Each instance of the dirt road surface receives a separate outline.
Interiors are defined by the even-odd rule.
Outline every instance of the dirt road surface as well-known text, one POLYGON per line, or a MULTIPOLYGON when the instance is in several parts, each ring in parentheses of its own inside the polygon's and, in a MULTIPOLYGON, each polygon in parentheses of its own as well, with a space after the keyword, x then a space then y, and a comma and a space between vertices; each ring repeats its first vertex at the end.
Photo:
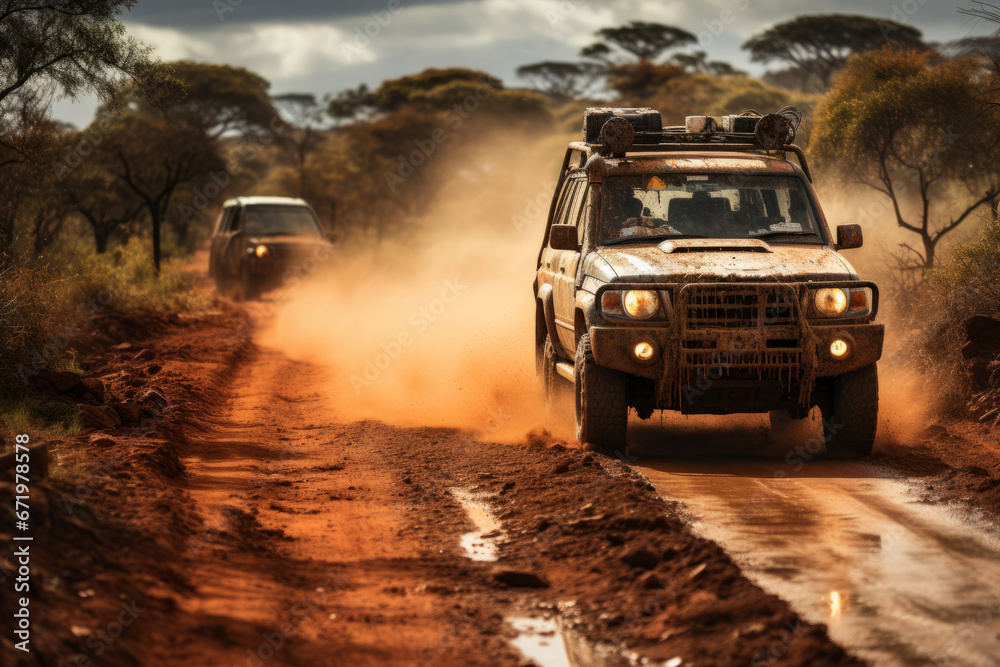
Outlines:
MULTIPOLYGON (((211 312, 188 317, 107 313, 90 323, 91 350, 78 359, 88 376, 102 380, 109 405, 125 400, 143 406, 143 423, 101 426, 51 444, 54 474, 38 510, 32 577, 39 582, 32 655, 14 655, 14 666, 232 665, 236 667, 498 665, 515 667, 789 665, 997 665, 1000 654, 1000 548, 986 523, 937 503, 921 503, 920 482, 875 464, 788 459, 794 443, 770 442, 763 420, 654 420, 634 427, 625 453, 590 452, 538 428, 496 443, 488 430, 400 425, 356 417, 330 391, 339 369, 262 343, 247 314, 266 321, 269 303, 236 306, 221 300, 211 312)), ((521 401, 537 388, 524 386, 521 401)))
POLYGON ((697 420, 676 419, 673 427, 638 427, 631 452, 639 457, 631 465, 649 478, 662 497, 681 501, 695 523, 695 532, 722 545, 753 581, 786 600, 808 621, 827 624, 832 639, 875 664, 896 666, 943 665, 978 667, 1000 664, 1000 543, 994 526, 965 511, 922 501, 923 486, 890 469, 866 462, 815 460, 806 462, 793 455, 787 464, 782 454, 796 443, 769 442, 753 419, 734 420, 710 430, 697 427, 697 420), (719 443, 741 443, 737 452, 719 443), (745 459, 747 450, 761 458, 745 459))

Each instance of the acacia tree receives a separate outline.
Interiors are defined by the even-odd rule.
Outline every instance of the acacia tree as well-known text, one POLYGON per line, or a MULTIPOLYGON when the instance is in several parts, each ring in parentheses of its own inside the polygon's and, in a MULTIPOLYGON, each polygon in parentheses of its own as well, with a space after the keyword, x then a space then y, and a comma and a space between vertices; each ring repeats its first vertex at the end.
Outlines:
MULTIPOLYGON (((135 220, 141 213, 145 204, 122 180, 106 169, 104 165, 94 161, 72 172, 62 185, 62 191, 69 202, 90 228, 94 238, 96 252, 100 254, 106 251, 113 234, 125 224, 135 220)), ((101 156, 106 160, 114 158, 108 152, 101 156)))
POLYGON ((922 40, 922 33, 911 26, 888 20, 855 15, 832 14, 800 16, 776 25, 753 37, 743 44, 742 48, 749 51, 753 62, 767 63, 778 60, 817 77, 824 89, 828 87, 834 74, 842 68, 850 55, 881 48, 887 43, 920 50, 926 48, 922 40))
POLYGON ((137 108, 146 113, 164 113, 173 121, 199 130, 212 137, 235 134, 247 136, 259 131, 272 130, 272 122, 277 116, 277 112, 268 94, 269 82, 257 74, 241 67, 182 60, 164 64, 163 69, 179 86, 169 99, 162 97, 151 100, 148 95, 136 97, 137 108))
POLYGON ((605 74, 607 69, 604 65, 594 62, 569 62, 545 61, 519 67, 515 73, 520 77, 531 81, 536 88, 555 98, 565 100, 578 98, 591 90, 596 82, 605 74))
POLYGON ((820 166, 837 171, 847 180, 872 188, 889 198, 897 224, 918 236, 919 247, 903 243, 902 268, 923 269, 934 267, 940 242, 1000 194, 1000 176, 992 160, 1000 135, 995 117, 982 114, 986 107, 979 97, 981 86, 996 87, 995 80, 984 81, 975 62, 967 59, 942 61, 928 53, 886 48, 850 58, 841 78, 817 110, 810 146, 820 166))
POLYGON ((134 195, 149 218, 152 231, 154 268, 159 273, 161 261, 161 227, 170 210, 175 193, 184 186, 207 184, 212 175, 224 172, 225 166, 216 140, 199 129, 174 123, 166 119, 138 112, 120 115, 114 122, 114 126, 101 146, 103 167, 134 195))
MULTIPOLYGON (((634 21, 624 26, 604 28, 594 33, 599 37, 642 60, 654 60, 667 51, 682 46, 695 43, 697 39, 695 35, 682 29, 657 23, 634 21)), ((606 57, 609 52, 594 45, 584 48, 585 57, 606 57)))

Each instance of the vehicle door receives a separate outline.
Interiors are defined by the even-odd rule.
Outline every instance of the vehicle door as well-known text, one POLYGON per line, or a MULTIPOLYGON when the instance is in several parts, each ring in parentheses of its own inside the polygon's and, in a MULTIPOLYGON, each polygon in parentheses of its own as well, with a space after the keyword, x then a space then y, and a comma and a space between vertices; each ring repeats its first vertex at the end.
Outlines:
POLYGON ((235 207, 230 206, 224 208, 220 213, 213 230, 210 246, 209 269, 209 275, 213 278, 217 278, 219 274, 220 263, 224 241, 223 233, 229 223, 229 219, 235 207))
MULTIPOLYGON (((538 278, 539 287, 546 285, 553 286, 555 273, 558 273, 558 252, 552 248, 547 238, 542 252, 538 278)), ((553 214, 552 224, 557 224, 565 215, 565 209, 572 183, 566 178, 561 188, 555 195, 557 199, 553 214)))
POLYGON ((236 206, 228 220, 228 224, 223 233, 220 266, 223 275, 232 278, 240 278, 240 263, 243 259, 244 251, 244 236, 242 232, 242 221, 245 212, 243 206, 236 206))
MULTIPOLYGON (((553 250, 553 288, 554 306, 557 334, 563 350, 569 355, 575 353, 576 346, 575 325, 575 286, 580 253, 578 249, 572 250, 553 250)), ((559 224, 572 225, 578 228, 578 240, 581 235, 579 224, 588 186, 586 179, 578 177, 566 180, 570 188, 559 224)))

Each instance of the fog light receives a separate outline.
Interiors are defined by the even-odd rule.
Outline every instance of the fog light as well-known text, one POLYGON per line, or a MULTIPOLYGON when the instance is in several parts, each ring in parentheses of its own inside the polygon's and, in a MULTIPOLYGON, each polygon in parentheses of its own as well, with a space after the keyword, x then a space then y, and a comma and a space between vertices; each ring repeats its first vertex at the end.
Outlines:
POLYGON ((268 249, 266 245, 258 245, 255 250, 255 253, 257 257, 261 258, 265 257, 268 253, 268 249))
POLYGON ((654 356, 656 351, 654 346, 648 342, 644 341, 637 344, 634 349, 634 356, 641 362, 649 362, 654 356))
POLYGON ((850 344, 846 341, 842 339, 835 339, 830 345, 830 352, 833 357, 837 359, 842 359, 848 356, 851 351, 850 344))

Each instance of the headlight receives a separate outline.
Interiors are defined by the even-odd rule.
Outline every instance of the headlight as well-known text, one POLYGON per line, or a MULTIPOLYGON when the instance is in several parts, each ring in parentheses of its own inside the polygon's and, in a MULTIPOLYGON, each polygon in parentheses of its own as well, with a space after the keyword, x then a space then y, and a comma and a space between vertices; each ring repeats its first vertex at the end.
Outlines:
POLYGON ((255 249, 255 253, 258 258, 262 258, 268 255, 269 250, 266 245, 258 245, 255 249))
POLYGON ((849 303, 849 298, 847 293, 844 289, 838 288, 822 288, 815 291, 814 302, 816 310, 822 315, 828 317, 836 317, 843 314, 847 310, 849 303))
POLYGON ((625 311, 630 317, 638 319, 647 319, 655 315, 659 309, 659 299, 655 291, 647 290, 630 290, 625 292, 623 302, 625 311))

